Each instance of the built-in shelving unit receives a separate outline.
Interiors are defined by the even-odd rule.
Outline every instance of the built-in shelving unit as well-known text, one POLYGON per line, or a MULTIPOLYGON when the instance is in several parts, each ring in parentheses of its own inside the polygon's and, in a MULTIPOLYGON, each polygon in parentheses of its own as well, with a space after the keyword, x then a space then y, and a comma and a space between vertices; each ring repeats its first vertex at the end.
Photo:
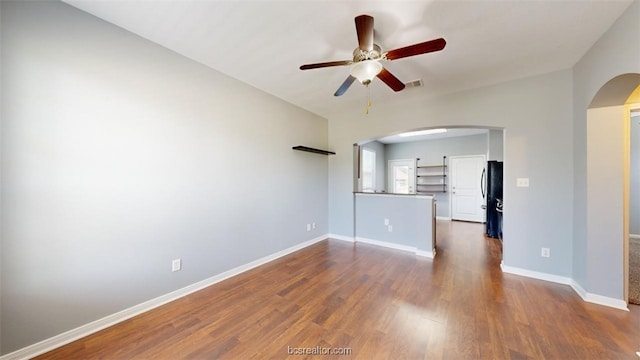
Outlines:
POLYGON ((417 194, 443 193, 447 192, 447 171, 446 156, 443 156, 443 161, 441 165, 435 165, 417 166, 416 171, 416 189, 417 194))
POLYGON ((308 152, 325 155, 334 155, 337 153, 329 151, 314 148, 298 145, 300 146, 295 146, 291 149, 308 152))

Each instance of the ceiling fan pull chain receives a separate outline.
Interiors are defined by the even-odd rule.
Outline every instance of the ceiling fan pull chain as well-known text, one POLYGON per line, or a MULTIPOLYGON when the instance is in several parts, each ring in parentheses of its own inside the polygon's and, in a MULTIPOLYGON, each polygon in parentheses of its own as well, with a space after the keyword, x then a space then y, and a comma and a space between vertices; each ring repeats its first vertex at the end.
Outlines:
POLYGON ((367 105, 365 110, 365 114, 368 115, 369 113, 369 108, 371 107, 370 94, 370 88, 369 84, 366 84, 367 92, 367 105))

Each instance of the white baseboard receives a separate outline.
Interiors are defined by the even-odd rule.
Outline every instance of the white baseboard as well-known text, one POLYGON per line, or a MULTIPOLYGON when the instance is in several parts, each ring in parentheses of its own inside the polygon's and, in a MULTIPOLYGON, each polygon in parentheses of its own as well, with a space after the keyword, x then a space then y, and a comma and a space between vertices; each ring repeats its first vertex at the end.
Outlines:
POLYGON ((569 277, 564 277, 556 275, 507 266, 501 263, 501 268, 503 272, 526 277, 547 281, 570 286, 584 301, 596 304, 614 308, 621 310, 628 311, 627 303, 623 300, 603 296, 586 292, 582 286, 569 277))
POLYGON ((326 234, 307 241, 248 263, 185 287, 118 312, 71 330, 44 340, 0 357, 0 360, 18 360, 29 359, 104 329, 165 304, 183 297, 217 283, 272 261, 326 239, 330 236, 326 234))
POLYGON ((436 216, 436 220, 438 220, 451 221, 451 217, 446 217, 436 216))
POLYGON ((387 242, 372 239, 360 237, 356 237, 356 242, 366 243, 368 244, 380 246, 394 249, 404 251, 410 252, 414 252, 415 254, 416 248, 412 246, 398 244, 387 242))
POLYGON ((636 243, 640 243, 640 235, 634 234, 630 234, 629 236, 630 242, 636 243))
POLYGON ((526 277, 557 283, 566 285, 570 285, 572 281, 571 278, 545 273, 528 270, 520 268, 513 267, 501 264, 501 268, 503 272, 526 277))
POLYGON ((360 237, 356 237, 354 241, 358 242, 374 245, 393 249, 402 251, 411 252, 419 256, 425 257, 433 259, 435 255, 435 251, 421 250, 415 247, 411 246, 398 244, 377 240, 366 238, 360 237))
POLYGON ((434 259, 436 254, 436 250, 434 248, 432 251, 428 251, 416 249, 414 253, 418 256, 434 259))
POLYGON ((330 239, 334 239, 349 242, 353 243, 355 240, 353 236, 349 236, 336 234, 329 234, 327 235, 330 239))
POLYGON ((609 307, 615 308, 620 310, 629 311, 626 301, 619 299, 604 296, 596 294, 589 293, 579 284, 573 280, 569 284, 576 293, 586 302, 592 303, 609 307))

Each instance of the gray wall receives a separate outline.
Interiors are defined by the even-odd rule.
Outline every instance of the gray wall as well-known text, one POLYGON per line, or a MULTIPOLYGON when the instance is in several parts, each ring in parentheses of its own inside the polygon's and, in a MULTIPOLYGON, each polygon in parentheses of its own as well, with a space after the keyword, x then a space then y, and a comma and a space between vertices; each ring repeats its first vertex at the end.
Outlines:
POLYGON ((387 157, 386 152, 386 147, 383 143, 376 141, 371 141, 367 143, 362 145, 361 144, 361 149, 364 148, 370 149, 376 152, 376 176, 375 191, 380 192, 384 192, 386 188, 387 157))
POLYGON ((432 198, 424 196, 415 196, 368 194, 356 194, 356 236, 360 238, 411 247, 428 252, 432 252, 432 198), (392 228, 392 232, 388 232, 388 226, 384 223, 387 218, 392 228))
POLYGON ((490 129, 488 135, 488 160, 504 161, 504 146, 503 142, 504 134, 502 130, 490 129))
POLYGON ((329 157, 291 150, 297 144, 327 149, 327 121, 64 4, 56 2, 1 2, 2 47, 1 236, 2 352, 7 353, 327 233, 328 229, 327 181, 329 157), (182 271, 171 273, 171 259, 182 258, 182 271), (316 222, 317 229, 307 233, 306 223, 316 222))
POLYGON ((640 112, 635 114, 631 119, 631 129, 630 174, 630 220, 629 225, 630 234, 640 235, 640 112))
MULTIPOLYGON (((387 144, 387 156, 388 160, 416 158, 420 158, 418 166, 433 165, 438 165, 442 164, 442 156, 486 155, 487 151, 487 135, 482 134, 480 135, 474 135, 422 141, 391 144, 387 144)), ((449 201, 449 193, 435 193, 435 197, 437 201, 437 206, 436 215, 440 217, 450 218, 449 201)))
MULTIPOLYGON (((621 74, 640 73, 640 28, 637 23, 640 16, 640 1, 636 0, 611 27, 594 45, 573 68, 573 147, 573 221, 572 278, 588 292, 605 296, 622 299, 624 283, 623 277, 616 275, 621 272, 623 255, 622 239, 594 238, 593 243, 589 244, 587 213, 591 213, 592 218, 606 218, 612 206, 599 208, 594 206, 590 208, 587 199, 587 108, 600 88, 610 80, 621 74)), ((609 194, 618 193, 617 189, 602 189, 609 194)), ((507 156, 511 164, 511 150, 507 145, 507 156)), ((614 210, 618 211, 619 205, 614 210)))
POLYGON ((353 234, 352 160, 351 145, 363 139, 370 139, 414 129, 455 126, 466 127, 479 127, 505 128, 505 155, 508 160, 504 175, 505 214, 504 219, 504 265, 562 276, 571 276, 572 208, 572 121, 572 73, 570 69, 481 88, 428 98, 423 97, 420 92, 406 92, 398 104, 373 107, 366 118, 355 109, 351 112, 335 115, 329 119, 329 146, 338 153, 329 163, 329 208, 331 233, 347 236, 353 234), (516 178, 530 177, 530 188, 516 188, 516 178), (551 258, 539 257, 542 246, 551 248, 551 258))

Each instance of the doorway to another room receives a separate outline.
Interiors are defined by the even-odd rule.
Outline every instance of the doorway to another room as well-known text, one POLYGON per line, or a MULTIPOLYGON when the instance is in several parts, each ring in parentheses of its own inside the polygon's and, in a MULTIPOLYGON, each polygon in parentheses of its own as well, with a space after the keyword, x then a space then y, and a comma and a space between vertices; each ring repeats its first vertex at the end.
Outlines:
POLYGON ((415 172, 416 164, 416 159, 405 159, 401 160, 388 160, 388 188, 390 193, 403 194, 416 194, 416 176, 415 172))
POLYGON ((635 302, 631 293, 634 289, 633 279, 638 275, 638 257, 633 254, 632 243, 633 202, 638 196, 632 194, 632 176, 637 160, 631 158, 638 152, 631 149, 637 141, 632 144, 632 127, 637 121, 636 113, 640 108, 640 73, 628 73, 616 76, 604 83, 594 96, 586 110, 586 164, 585 191, 586 195, 584 212, 585 234, 583 243, 577 243, 580 252, 584 252, 585 263, 577 270, 585 275, 585 282, 591 285, 582 291, 587 294, 594 292, 607 293, 613 307, 624 308, 635 302), (588 269, 605 269, 610 269, 606 278, 599 272, 590 273, 588 269))
MULTIPOLYGON (((375 204, 363 203, 374 201, 382 202, 397 196, 427 197, 434 199, 433 220, 422 215, 411 216, 419 223, 433 221, 434 239, 441 237, 436 228, 451 227, 451 222, 469 222, 478 224, 469 228, 488 241, 496 241, 502 251, 502 168, 504 157, 504 129, 470 128, 449 128, 413 131, 361 142, 354 145, 354 175, 359 176, 354 182, 354 224, 355 240, 403 249, 420 248, 420 243, 401 240, 403 227, 394 217, 412 205, 403 205, 401 210, 394 204, 385 205, 388 210, 372 217, 368 216, 375 204), (375 173, 370 173, 363 162, 365 152, 375 152, 375 173), (374 188, 364 188, 361 184, 373 182, 362 180, 364 176, 375 180, 374 188), (492 178, 498 173, 495 163, 499 165, 499 183, 492 178), (493 177, 488 176, 491 168, 493 177), (500 191, 494 191, 499 185, 500 191), (401 245, 395 244, 396 239, 401 245)), ((451 251, 458 247, 447 247, 443 251, 451 251)), ((405 220, 408 215, 404 213, 405 220)))
POLYGON ((629 212, 629 279, 628 302, 632 304, 640 305, 640 109, 631 111, 630 122, 630 161, 629 212))
POLYGON ((485 222, 486 216, 485 210, 488 205, 485 198, 486 160, 485 155, 473 155, 471 156, 459 156, 451 157, 449 161, 450 175, 451 184, 450 188, 451 220, 457 220, 475 222, 485 222))

